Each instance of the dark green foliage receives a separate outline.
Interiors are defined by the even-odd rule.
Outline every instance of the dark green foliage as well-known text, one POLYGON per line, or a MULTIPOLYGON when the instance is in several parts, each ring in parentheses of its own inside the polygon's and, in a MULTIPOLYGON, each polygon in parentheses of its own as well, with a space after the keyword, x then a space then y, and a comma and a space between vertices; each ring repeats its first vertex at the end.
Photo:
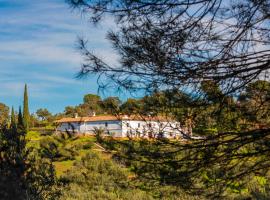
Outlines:
POLYGON ((23 108, 23 121, 24 127, 27 133, 29 130, 30 115, 29 113, 28 98, 28 96, 27 86, 25 83, 24 93, 23 108))
POLYGON ((50 159, 54 160, 53 161, 60 157, 60 155, 58 149, 59 144, 57 142, 53 137, 49 136, 42 138, 42 140, 40 142, 40 155, 43 157, 50 159))
POLYGON ((104 112, 102 108, 102 101, 100 97, 100 96, 92 94, 86 94, 83 99, 83 103, 77 106, 69 106, 65 107, 64 115, 71 117, 74 117, 76 113, 77 114, 80 116, 87 116, 91 115, 95 112, 96 114, 100 114, 104 113, 104 112))
POLYGON ((219 86, 216 82, 208 80, 209 81, 203 81, 201 84, 201 89, 203 93, 206 97, 206 100, 210 102, 216 102, 214 103, 221 102, 222 100, 222 99, 224 96, 219 86))
MULTIPOLYGON (((89 110, 87 111, 92 112, 100 113, 101 111, 101 100, 100 96, 93 94, 88 94, 84 96, 83 101, 85 105, 86 106, 87 106, 89 110)), ((90 114, 89 112, 88 114, 90 114)))
POLYGON ((23 117, 21 109, 21 105, 19 108, 18 119, 18 125, 17 126, 18 130, 23 131, 24 129, 23 117))
POLYGON ((168 186, 168 189, 184 190, 194 194, 200 194, 205 196, 209 199, 218 199, 222 198, 230 199, 236 197, 238 198, 246 196, 250 197, 259 191, 265 191, 265 189, 270 182, 269 169, 270 166, 268 146, 263 145, 269 142, 268 134, 267 130, 255 132, 251 131, 243 133, 239 138, 239 133, 221 134, 223 135, 213 136, 213 140, 209 140, 195 141, 186 143, 174 141, 156 140, 118 141, 105 139, 100 142, 103 146, 114 150, 114 155, 115 159, 129 167, 138 176, 136 178, 153 190, 158 186, 168 186))
POLYGON ((74 117, 75 113, 77 113, 77 111, 74 107, 70 106, 66 106, 68 107, 65 107, 65 111, 64 112, 65 116, 74 117))
POLYGON ((104 137, 105 131, 104 129, 98 128, 95 127, 94 130, 94 132, 97 142, 101 142, 104 140, 102 138, 104 137))
POLYGON ((54 169, 50 160, 43 160, 35 153, 36 152, 26 148, 25 132, 21 131, 17 131, 13 129, 1 129, 0 134, 0 152, 1 150, 0 159, 0 189, 1 187, 0 193, 1 199, 14 199, 18 200, 31 199, 55 199, 57 196, 56 183, 57 183, 55 178, 54 169))
POLYGON ((12 106, 11 117, 11 121, 10 128, 15 132, 17 129, 17 125, 14 111, 14 109, 12 106))
POLYGON ((270 125, 270 108, 269 110, 270 104, 270 82, 268 81, 257 81, 251 83, 246 87, 245 91, 241 94, 241 98, 239 100, 239 106, 241 110, 240 110, 248 123, 253 123, 253 127, 256 124, 261 127, 266 127, 270 125))
POLYGON ((91 104, 98 104, 101 100, 100 96, 93 94, 88 94, 84 96, 83 101, 85 103, 90 105, 91 104))
POLYGON ((91 149, 93 146, 93 144, 91 143, 86 143, 82 145, 82 149, 87 150, 91 149))
POLYGON ((76 152, 77 149, 73 147, 73 149, 71 146, 67 146, 72 141, 77 139, 75 138, 74 138, 67 134, 63 133, 63 134, 51 136, 44 137, 40 142, 40 154, 41 156, 52 160, 53 161, 59 161, 70 160, 74 160, 76 155, 78 155, 77 150, 76 152))
POLYGON ((121 111, 123 114, 132 115, 130 114, 135 114, 139 113, 140 109, 141 111, 141 106, 142 102, 141 101, 136 99, 128 98, 126 102, 124 102, 121 106, 121 111))
POLYGON ((102 106, 105 111, 109 114, 116 114, 120 112, 120 110, 121 100, 117 97, 109 97, 105 99, 102 102, 102 106))
POLYGON ((23 133, 19 134, 20 133, 15 132, 11 129, 1 129, 0 136, 1 158, 0 156, 1 162, 0 161, 1 169, 0 182, 1 186, 0 187, 1 197, 8 199, 14 199, 21 196, 21 199, 24 199, 26 194, 22 193, 24 185, 24 181, 23 174, 25 170, 25 142, 23 139, 23 133))

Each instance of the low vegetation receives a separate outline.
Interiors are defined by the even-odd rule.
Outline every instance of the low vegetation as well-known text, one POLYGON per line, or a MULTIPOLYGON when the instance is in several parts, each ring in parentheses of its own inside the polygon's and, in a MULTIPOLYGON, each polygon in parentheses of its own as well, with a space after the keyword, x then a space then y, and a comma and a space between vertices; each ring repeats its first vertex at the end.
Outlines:
MULTIPOLYGON (((198 186, 203 186, 206 190, 202 193, 197 190, 192 190, 190 186, 195 186, 184 172, 181 176, 181 167, 172 162, 165 165, 157 165, 154 163, 166 159, 172 161, 172 157, 163 158, 155 152, 161 152, 165 153, 168 151, 172 141, 146 140, 135 140, 137 141, 123 140, 119 141, 112 138, 106 138, 98 137, 100 144, 96 145, 98 139, 94 137, 84 136, 80 137, 67 134, 55 135, 43 135, 36 132, 29 132, 26 137, 34 155, 40 158, 39 162, 34 162, 37 169, 39 169, 39 163, 51 163, 56 172, 51 176, 55 177, 53 198, 62 199, 121 199, 129 199, 133 200, 146 199, 171 199, 188 200, 216 198, 211 193, 215 192, 217 195, 219 188, 218 181, 214 178, 213 173, 221 173, 222 168, 215 167, 201 171, 200 179, 196 179, 198 186), (101 145, 107 150, 105 151, 98 146, 101 145), (177 182, 169 182, 175 181, 177 176, 179 178, 177 182), (216 182, 218 187, 212 187, 216 182), (169 178, 174 176, 174 180, 169 178)), ((246 176, 245 181, 240 181, 228 182, 220 197, 228 199, 267 199, 269 186, 269 175, 258 175, 246 176)), ((177 157, 184 156, 184 152, 178 152, 177 157)), ((41 181, 40 184, 46 184, 41 181)))
MULTIPOLYGON (((96 145, 97 140, 95 137, 85 136, 80 137, 67 134, 53 135, 43 135, 37 132, 29 132, 26 136, 28 145, 28 149, 31 149, 33 155, 39 158, 41 162, 51 163, 55 172, 53 176, 55 180, 53 198, 62 199, 110 199, 114 200, 119 199, 144 200, 157 199, 202 199, 193 195, 189 195, 181 189, 177 187, 166 185, 153 187, 153 185, 138 179, 136 174, 130 165, 126 165, 121 160, 117 159, 116 152, 113 151, 104 144, 96 145), (106 152, 99 145, 103 145, 107 150, 106 152)), ((39 162, 35 162, 34 166, 39 166, 39 162)), ((99 141, 102 142, 103 138, 99 137, 99 141)), ((116 145, 117 143, 112 142, 112 145, 116 145)), ((41 185, 47 182, 40 182, 41 185)))

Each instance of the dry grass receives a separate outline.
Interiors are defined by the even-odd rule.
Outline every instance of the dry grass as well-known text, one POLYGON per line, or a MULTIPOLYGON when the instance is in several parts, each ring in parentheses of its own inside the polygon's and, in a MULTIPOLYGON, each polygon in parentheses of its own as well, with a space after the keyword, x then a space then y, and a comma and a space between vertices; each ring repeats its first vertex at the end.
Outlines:
POLYGON ((65 161, 58 162, 57 160, 57 162, 53 162, 53 164, 55 167, 56 172, 56 176, 59 177, 65 173, 63 172, 65 172, 72 168, 73 164, 76 161, 74 160, 69 160, 65 161))

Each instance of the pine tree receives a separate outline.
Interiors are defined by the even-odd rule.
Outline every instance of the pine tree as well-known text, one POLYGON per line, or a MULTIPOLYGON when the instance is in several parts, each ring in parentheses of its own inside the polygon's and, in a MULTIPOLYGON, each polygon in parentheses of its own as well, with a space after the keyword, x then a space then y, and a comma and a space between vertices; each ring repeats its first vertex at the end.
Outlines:
POLYGON ((13 131, 16 131, 17 129, 16 121, 15 116, 14 109, 12 105, 11 118, 11 126, 10 126, 13 131))
POLYGON ((29 131, 29 122, 30 118, 29 111, 28 102, 28 98, 27 85, 25 84, 24 94, 23 109, 23 122, 26 133, 27 132, 29 131))
POLYGON ((21 106, 19 107, 18 120, 18 126, 17 126, 20 131, 23 131, 24 129, 23 116, 22 115, 21 106))

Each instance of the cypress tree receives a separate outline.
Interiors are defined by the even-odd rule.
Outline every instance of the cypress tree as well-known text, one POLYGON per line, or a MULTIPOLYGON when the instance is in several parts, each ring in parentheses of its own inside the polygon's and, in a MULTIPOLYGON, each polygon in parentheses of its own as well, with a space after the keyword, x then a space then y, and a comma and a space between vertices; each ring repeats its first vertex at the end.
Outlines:
POLYGON ((28 103, 28 97, 27 86, 25 83, 24 94, 23 109, 23 124, 26 132, 30 131, 29 130, 29 123, 30 117, 28 103))
POLYGON ((23 131, 24 129, 23 116, 22 115, 21 106, 19 107, 18 120, 18 126, 17 126, 20 131, 23 131))
POLYGON ((11 126, 10 126, 13 131, 16 131, 17 127, 16 122, 14 110, 13 106, 12 105, 11 118, 11 126))

